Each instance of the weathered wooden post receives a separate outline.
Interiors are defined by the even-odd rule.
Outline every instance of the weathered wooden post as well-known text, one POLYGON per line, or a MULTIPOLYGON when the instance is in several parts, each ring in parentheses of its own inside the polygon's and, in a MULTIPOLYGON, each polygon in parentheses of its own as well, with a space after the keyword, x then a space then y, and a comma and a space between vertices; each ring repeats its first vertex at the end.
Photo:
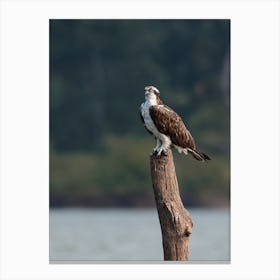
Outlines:
POLYGON ((192 232, 193 223, 189 213, 184 207, 180 197, 179 189, 173 159, 172 151, 169 149, 166 155, 162 156, 150 155, 150 163, 152 182, 155 198, 157 208, 161 227, 164 256, 164 260, 188 260, 189 254, 189 247, 190 235, 192 232))

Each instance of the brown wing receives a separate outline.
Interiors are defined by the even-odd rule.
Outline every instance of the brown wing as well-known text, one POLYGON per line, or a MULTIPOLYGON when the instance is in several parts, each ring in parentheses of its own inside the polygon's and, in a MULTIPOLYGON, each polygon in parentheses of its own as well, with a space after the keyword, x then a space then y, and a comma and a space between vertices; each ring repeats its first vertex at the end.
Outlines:
POLYGON ((187 129, 179 115, 170 108, 164 105, 156 105, 150 107, 149 111, 152 119, 159 132, 166 135, 170 137, 172 143, 180 147, 185 148, 195 149, 195 143, 190 133, 187 129))

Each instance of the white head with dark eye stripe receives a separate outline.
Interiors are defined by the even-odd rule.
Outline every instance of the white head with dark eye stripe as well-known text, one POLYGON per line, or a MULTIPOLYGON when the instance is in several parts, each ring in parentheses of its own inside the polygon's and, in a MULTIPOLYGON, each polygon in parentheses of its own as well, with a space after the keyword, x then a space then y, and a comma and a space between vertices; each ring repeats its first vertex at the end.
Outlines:
POLYGON ((158 104, 160 93, 158 89, 156 87, 152 86, 146 86, 145 89, 145 100, 149 100, 151 104, 152 103, 154 105, 158 104))

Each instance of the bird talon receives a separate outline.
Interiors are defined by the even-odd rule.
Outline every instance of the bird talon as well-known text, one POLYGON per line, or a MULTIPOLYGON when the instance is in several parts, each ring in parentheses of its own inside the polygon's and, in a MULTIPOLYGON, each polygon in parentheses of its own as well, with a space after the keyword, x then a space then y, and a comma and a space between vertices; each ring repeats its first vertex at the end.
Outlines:
POLYGON ((153 151, 151 154, 152 156, 156 156, 157 154, 157 152, 154 148, 153 151))
POLYGON ((160 149, 160 150, 156 152, 155 150, 155 152, 158 157, 163 156, 167 156, 167 151, 163 150, 165 149, 160 149))

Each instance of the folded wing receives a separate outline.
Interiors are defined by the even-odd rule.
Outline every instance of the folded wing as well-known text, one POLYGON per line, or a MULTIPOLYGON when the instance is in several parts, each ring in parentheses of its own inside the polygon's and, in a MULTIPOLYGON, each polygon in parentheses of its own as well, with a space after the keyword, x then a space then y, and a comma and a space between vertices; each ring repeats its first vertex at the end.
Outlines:
POLYGON ((184 124, 182 120, 179 115, 167 106, 163 105, 156 105, 150 107, 149 112, 152 119, 159 132, 166 135, 170 137, 172 144, 184 148, 189 148, 193 150, 196 149, 194 140, 184 124))

